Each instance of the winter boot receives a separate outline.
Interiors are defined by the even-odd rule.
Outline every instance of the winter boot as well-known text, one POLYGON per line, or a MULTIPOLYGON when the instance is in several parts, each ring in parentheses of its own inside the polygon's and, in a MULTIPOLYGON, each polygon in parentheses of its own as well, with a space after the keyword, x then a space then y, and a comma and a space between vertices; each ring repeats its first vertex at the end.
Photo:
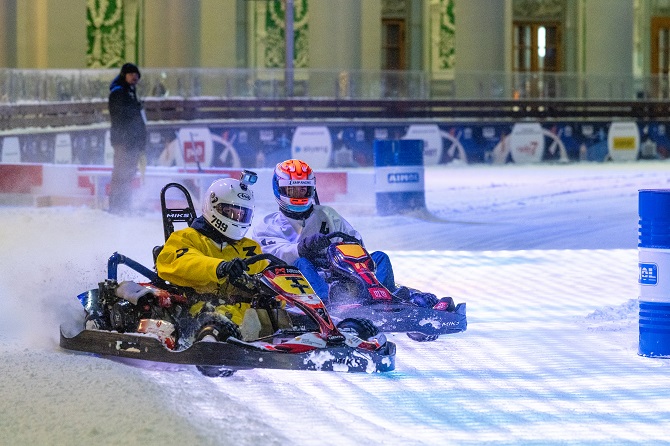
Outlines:
POLYGON ((418 290, 403 286, 399 286, 392 294, 398 299, 404 302, 408 302, 420 307, 429 308, 433 307, 438 301, 437 297, 431 293, 422 292, 418 290))
POLYGON ((421 307, 427 308, 431 308, 439 302, 435 294, 423 292, 416 290, 411 290, 410 295, 409 301, 415 305, 421 307))
POLYGON ((452 312, 455 311, 456 307, 455 303, 452 297, 442 297, 444 298, 440 298, 436 305, 432 306, 436 310, 452 312))
POLYGON ((408 302, 410 297, 410 289, 407 287, 403 286, 399 286, 396 290, 392 292, 392 295, 397 299, 403 302, 408 302))

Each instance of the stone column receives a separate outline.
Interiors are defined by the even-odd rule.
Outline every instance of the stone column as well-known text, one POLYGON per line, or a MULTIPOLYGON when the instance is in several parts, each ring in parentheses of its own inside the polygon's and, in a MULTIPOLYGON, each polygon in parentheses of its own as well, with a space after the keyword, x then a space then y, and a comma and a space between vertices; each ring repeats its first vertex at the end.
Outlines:
MULTIPOLYGON (((610 77, 620 75, 622 79, 631 77, 633 73, 634 13, 634 0, 590 0, 584 3, 586 17, 584 43, 584 67, 586 75, 604 75, 610 77)), ((610 99, 622 99, 622 95, 629 95, 632 89, 621 80, 610 79, 606 82, 590 81, 587 93, 589 98, 610 99)))
POLYGON ((16 5, 16 0, 0 0, 0 28, 2 31, 0 34, 0 67, 5 68, 12 68, 16 67, 17 61, 16 52, 17 54, 16 25, 17 16, 16 5))
POLYGON ((144 63, 146 67, 198 67, 200 63, 200 41, 201 37, 200 18, 200 2, 177 0, 153 0, 144 2, 144 63))
MULTIPOLYGON (((338 0, 336 1, 309 1, 309 67, 315 69, 356 70, 361 68, 361 0, 338 0)), ((381 22, 377 25, 381 27, 381 22)))
MULTIPOLYGON (((473 0, 455 2, 455 62, 456 96, 461 97, 478 97, 481 85, 476 78, 471 77, 473 72, 488 72, 492 76, 499 75, 501 79, 506 67, 505 62, 509 55, 505 44, 508 31, 506 24, 507 1, 473 0)), ((490 86, 490 76, 486 81, 490 86)))
POLYGON ((633 19, 634 15, 633 0, 590 0, 585 3, 586 30, 584 43, 585 47, 585 70, 587 74, 615 74, 628 75, 632 74, 633 54, 633 19))

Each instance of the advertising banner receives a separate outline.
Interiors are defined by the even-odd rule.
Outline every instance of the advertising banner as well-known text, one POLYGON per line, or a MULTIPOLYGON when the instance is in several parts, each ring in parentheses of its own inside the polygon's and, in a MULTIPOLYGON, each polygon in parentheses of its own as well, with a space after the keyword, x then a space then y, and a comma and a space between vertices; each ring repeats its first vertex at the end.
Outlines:
POLYGON ((309 163, 312 168, 320 169, 330 167, 332 148, 332 136, 327 126, 300 126, 295 129, 292 140, 291 147, 291 157, 301 159, 309 163))
POLYGON ((638 127, 636 123, 632 122, 612 122, 609 129, 608 136, 608 151, 612 160, 617 161, 633 161, 637 159, 640 143, 640 135, 638 127))
MULTIPOLYGON (((554 122, 485 123, 481 122, 418 123, 358 122, 329 123, 325 125, 311 125, 286 122, 260 123, 239 123, 190 126, 175 124, 149 124, 146 153, 148 166, 204 168, 272 168, 279 162, 294 157, 304 159, 315 169, 369 167, 374 165, 374 140, 421 140, 424 144, 424 165, 483 163, 496 164, 512 163, 563 162, 651 159, 670 159, 670 139, 664 122, 619 122, 600 121, 579 122, 563 121, 554 122)), ((0 136, 1 163, 46 163, 112 166, 113 152, 107 129, 78 129, 67 131, 56 129, 33 134, 22 132, 0 136)))
POLYGON ((402 139, 413 140, 423 140, 424 144, 423 154, 424 161, 424 165, 437 165, 441 159, 443 148, 442 134, 437 124, 433 125, 410 125, 406 133, 402 139))
POLYGON ((541 161, 544 153, 544 135, 542 126, 538 123, 515 123, 509 136, 509 148, 512 160, 516 163, 524 164, 527 163, 536 163, 541 161))
POLYGON ((72 164, 72 154, 73 156, 71 137, 69 133, 60 133, 56 135, 55 142, 54 156, 56 164, 72 164))
POLYGON ((17 163, 21 162, 21 153, 20 149, 19 138, 15 136, 4 138, 2 144, 2 150, 1 159, 2 163, 17 163))

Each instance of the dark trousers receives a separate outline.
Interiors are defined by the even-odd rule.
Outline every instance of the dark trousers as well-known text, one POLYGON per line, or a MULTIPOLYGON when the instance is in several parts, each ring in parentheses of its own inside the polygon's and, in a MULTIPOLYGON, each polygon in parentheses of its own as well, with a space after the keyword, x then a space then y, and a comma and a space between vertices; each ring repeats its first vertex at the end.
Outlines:
POLYGON ((131 210, 132 202, 132 182, 136 174, 139 160, 142 150, 139 148, 120 146, 114 146, 113 169, 110 186, 109 207, 109 211, 113 213, 120 213, 131 210))

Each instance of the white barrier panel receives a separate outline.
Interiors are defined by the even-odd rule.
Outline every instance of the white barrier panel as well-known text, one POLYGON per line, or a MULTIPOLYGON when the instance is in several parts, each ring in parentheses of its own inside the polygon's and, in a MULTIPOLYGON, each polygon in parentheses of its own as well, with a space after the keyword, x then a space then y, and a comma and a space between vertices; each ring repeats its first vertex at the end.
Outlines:
POLYGON ((294 132, 291 144, 291 149, 292 157, 304 160, 314 169, 326 168, 329 164, 333 148, 332 145, 332 139, 328 127, 324 126, 298 126, 294 132))
POLYGON ((535 122, 533 123, 515 123, 508 141, 512 159, 516 163, 524 164, 527 163, 539 163, 542 159, 544 152, 544 136, 543 129, 540 123, 535 122))
POLYGON ((608 136, 608 149, 610 157, 614 161, 636 161, 637 159, 640 143, 640 134, 636 123, 632 121, 628 122, 612 122, 609 129, 608 136))
POLYGON ((16 163, 20 162, 21 155, 20 152, 20 146, 19 137, 14 136, 3 138, 2 142, 2 146, 0 162, 5 163, 16 163))
MULTIPOLYGON (((112 166, 87 165, 27 164, 0 164, 0 196, 12 197, 21 196, 30 198, 35 205, 87 205, 98 208, 106 208, 112 170, 112 166)), ((200 201, 201 196, 215 179, 226 177, 239 177, 242 169, 194 169, 158 167, 149 166, 143 174, 139 173, 133 181, 134 197, 138 206, 150 208, 158 208, 161 187, 170 182, 177 182, 189 185, 194 201, 200 201)), ((336 203, 340 201, 368 203, 373 207, 374 199, 374 173, 370 170, 359 170, 355 172, 324 170, 317 172, 317 189, 321 203, 336 203)), ((255 169, 259 177, 254 189, 257 203, 275 203, 271 184, 273 169, 255 169)))

